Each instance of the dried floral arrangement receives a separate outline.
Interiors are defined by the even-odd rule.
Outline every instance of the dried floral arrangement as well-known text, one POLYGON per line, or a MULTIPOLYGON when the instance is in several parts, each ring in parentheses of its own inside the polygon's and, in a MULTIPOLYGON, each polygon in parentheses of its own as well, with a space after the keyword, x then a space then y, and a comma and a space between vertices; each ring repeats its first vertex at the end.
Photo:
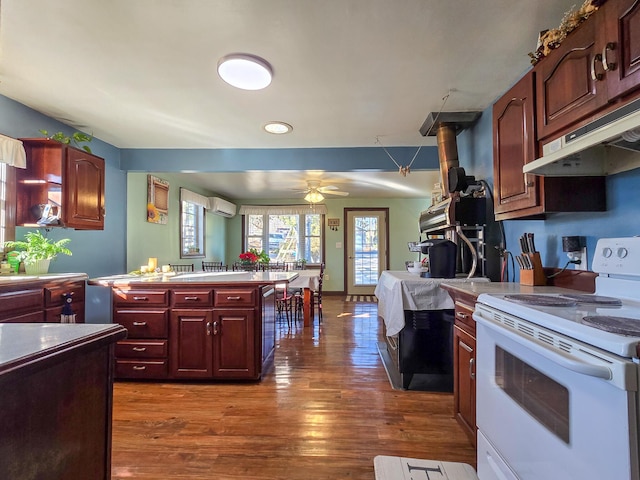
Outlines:
POLYGON ((541 33, 536 51, 528 54, 531 59, 531 63, 535 65, 539 60, 546 56, 554 49, 558 48, 570 32, 576 28, 604 4, 607 0, 585 0, 581 7, 575 10, 573 8, 565 13, 558 28, 545 31, 541 33))

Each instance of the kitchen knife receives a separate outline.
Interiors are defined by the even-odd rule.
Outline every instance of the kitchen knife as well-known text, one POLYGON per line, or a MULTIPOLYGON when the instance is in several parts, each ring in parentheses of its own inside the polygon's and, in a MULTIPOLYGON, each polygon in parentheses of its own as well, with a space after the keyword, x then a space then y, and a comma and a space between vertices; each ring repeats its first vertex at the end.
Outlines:
POLYGON ((534 234, 532 233, 526 233, 527 245, 528 248, 530 253, 535 253, 536 251, 534 241, 534 234))
POLYGON ((524 235, 519 238, 522 253, 527 253, 527 244, 525 238, 525 236, 524 235))
POLYGON ((525 269, 525 264, 524 266, 523 260, 520 255, 516 255, 518 256, 515 256, 516 260, 518 263, 520 267, 520 269, 525 269))

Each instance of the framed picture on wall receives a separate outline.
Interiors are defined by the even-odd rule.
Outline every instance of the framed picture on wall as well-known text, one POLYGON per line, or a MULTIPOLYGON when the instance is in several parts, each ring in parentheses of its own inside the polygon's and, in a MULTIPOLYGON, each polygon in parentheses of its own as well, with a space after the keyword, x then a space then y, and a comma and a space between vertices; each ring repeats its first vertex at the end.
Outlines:
POLYGON ((147 214, 147 221, 151 223, 163 224, 167 224, 168 220, 169 190, 169 182, 152 175, 148 175, 148 191, 147 214))

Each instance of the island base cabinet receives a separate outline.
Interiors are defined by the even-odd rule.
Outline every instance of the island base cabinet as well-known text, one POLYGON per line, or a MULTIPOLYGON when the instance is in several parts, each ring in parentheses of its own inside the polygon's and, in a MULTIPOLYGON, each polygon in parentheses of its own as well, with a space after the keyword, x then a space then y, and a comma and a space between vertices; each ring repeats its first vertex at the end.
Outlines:
POLYGON ((214 340, 214 375, 218 378, 238 379, 236 378, 256 379, 260 377, 256 365, 256 347, 254 326, 255 322, 255 310, 251 309, 214 310, 213 334, 214 340))
POLYGON ((254 309, 230 309, 218 310, 174 309, 171 314, 170 340, 171 348, 171 361, 170 376, 175 379, 250 379, 259 378, 256 366, 254 321, 255 313, 254 309))
POLYGON ((172 378, 181 379, 211 378, 213 374, 213 343, 212 339, 213 327, 213 310, 200 311, 193 309, 175 309, 171 312, 170 327, 171 360, 170 373, 172 378))
POLYGON ((110 478, 110 433, 112 392, 111 387, 112 373, 111 369, 112 353, 111 346, 106 346, 84 354, 79 353, 64 361, 22 377, 17 381, 8 382, 0 381, 0 424, 2 428, 0 447, 0 478, 15 480, 40 479, 55 479, 76 480, 99 479, 106 480, 110 478))

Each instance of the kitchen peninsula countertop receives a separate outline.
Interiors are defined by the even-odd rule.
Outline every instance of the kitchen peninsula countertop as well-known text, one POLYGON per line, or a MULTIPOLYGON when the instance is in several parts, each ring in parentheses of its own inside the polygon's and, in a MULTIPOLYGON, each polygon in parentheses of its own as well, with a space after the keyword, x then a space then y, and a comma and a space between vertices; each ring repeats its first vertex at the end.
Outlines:
POLYGON ((491 282, 481 281, 479 282, 473 281, 465 283, 458 283, 443 281, 440 286, 445 290, 451 293, 466 295, 476 299, 479 295, 484 293, 491 294, 537 294, 544 293, 548 294, 561 293, 585 293, 570 289, 553 286, 528 286, 513 282, 491 282))
POLYGON ((94 278, 88 280, 89 285, 116 287, 135 285, 136 286, 188 286, 201 284, 206 285, 232 285, 237 286, 248 285, 252 286, 259 285, 272 285, 278 283, 287 283, 298 277, 298 272, 255 272, 232 271, 228 272, 204 272, 144 274, 140 275, 129 274, 117 275, 94 278))
POLYGON ((45 283, 51 281, 65 281, 86 280, 89 276, 84 273, 48 273, 50 274, 36 275, 17 274, 7 275, 0 275, 0 286, 11 285, 18 285, 36 283, 45 283))

